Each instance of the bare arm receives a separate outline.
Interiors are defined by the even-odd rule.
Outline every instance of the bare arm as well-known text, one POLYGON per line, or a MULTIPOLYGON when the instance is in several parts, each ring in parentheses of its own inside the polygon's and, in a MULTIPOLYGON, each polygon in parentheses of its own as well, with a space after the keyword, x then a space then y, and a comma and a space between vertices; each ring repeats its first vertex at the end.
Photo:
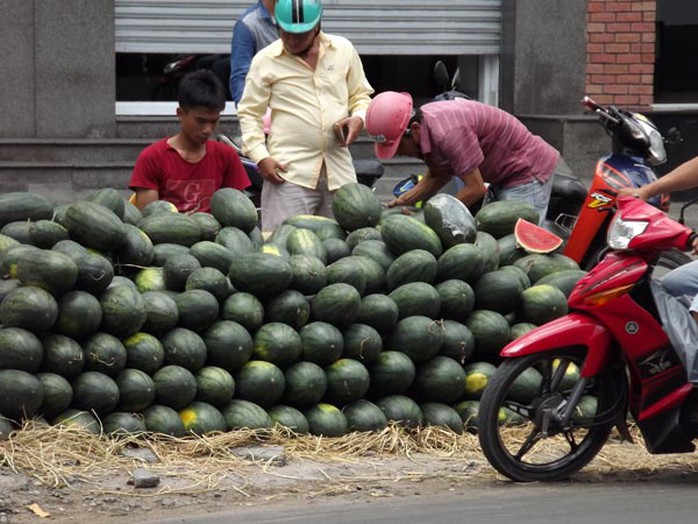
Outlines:
POLYGON ((149 189, 145 189, 135 188, 135 201, 134 203, 139 210, 141 211, 150 203, 159 199, 159 194, 157 190, 149 189))
POLYGON ((481 200, 487 191, 484 181, 478 168, 476 168, 469 173, 460 176, 465 185, 455 196, 467 206, 472 206, 481 200))
POLYGON ((449 178, 437 176, 428 171, 426 175, 410 190, 388 203, 388 207, 412 205, 420 201, 427 199, 433 195, 448 182, 449 178))
POLYGON ((651 183, 640 188, 624 188, 619 191, 619 196, 636 196, 644 200, 651 198, 656 195, 691 189, 698 186, 698 157, 696 157, 680 165, 666 175, 651 183))

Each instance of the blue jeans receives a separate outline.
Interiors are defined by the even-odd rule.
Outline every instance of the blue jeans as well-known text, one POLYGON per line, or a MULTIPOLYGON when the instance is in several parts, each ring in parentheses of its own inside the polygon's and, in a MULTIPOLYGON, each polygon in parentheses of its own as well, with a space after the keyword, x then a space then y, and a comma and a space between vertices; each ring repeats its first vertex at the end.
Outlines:
POLYGON ((668 292, 678 298, 683 298, 691 302, 690 311, 698 311, 698 259, 671 271, 662 278, 661 282, 668 292))
POLYGON ((493 188, 493 192, 497 200, 514 200, 523 201, 529 203, 538 209, 539 213, 539 225, 543 224, 546 216, 549 203, 554 175, 544 182, 536 180, 512 187, 504 188, 493 188))

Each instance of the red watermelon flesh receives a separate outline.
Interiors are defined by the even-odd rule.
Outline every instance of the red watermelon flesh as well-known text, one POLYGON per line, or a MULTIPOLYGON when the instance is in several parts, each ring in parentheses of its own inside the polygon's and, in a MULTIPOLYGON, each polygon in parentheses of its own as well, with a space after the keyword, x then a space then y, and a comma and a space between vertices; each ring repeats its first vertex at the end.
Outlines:
POLYGON ((549 253, 557 249, 562 244, 563 239, 551 232, 537 225, 522 218, 519 218, 516 223, 514 232, 517 245, 529 253, 549 253))

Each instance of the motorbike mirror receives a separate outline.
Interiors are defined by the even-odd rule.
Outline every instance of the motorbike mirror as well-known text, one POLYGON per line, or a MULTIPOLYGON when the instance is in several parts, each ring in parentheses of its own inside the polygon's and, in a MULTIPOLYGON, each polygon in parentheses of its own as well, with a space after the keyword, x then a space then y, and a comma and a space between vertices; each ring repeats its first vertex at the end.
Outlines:
POLYGON ((444 63, 440 60, 435 63, 433 71, 434 79, 443 89, 443 90, 447 90, 450 80, 447 69, 444 63))
POLYGON ((457 67, 455 72, 451 81, 451 89, 456 90, 460 85, 460 71, 459 67, 457 67))
POLYGON ((665 135, 665 142, 672 144, 678 144, 684 142, 683 137, 681 132, 675 127, 670 127, 672 128, 668 129, 665 135))

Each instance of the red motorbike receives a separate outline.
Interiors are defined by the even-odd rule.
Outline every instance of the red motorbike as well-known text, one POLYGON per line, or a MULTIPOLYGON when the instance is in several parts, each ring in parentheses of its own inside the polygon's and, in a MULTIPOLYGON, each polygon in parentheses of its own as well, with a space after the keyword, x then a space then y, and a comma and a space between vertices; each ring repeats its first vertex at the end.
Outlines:
POLYGON ((486 458, 502 474, 515 481, 552 481, 566 478, 582 469, 601 450, 615 425, 624 437, 631 438, 626 425, 629 412, 642 434, 648 451, 653 454, 689 452, 694 450, 692 439, 698 436, 698 404, 693 382, 698 376, 698 364, 694 365, 698 342, 686 334, 691 332, 698 338, 698 326, 683 303, 666 293, 652 276, 662 252, 673 249, 688 250, 695 236, 692 230, 671 218, 658 208, 636 199, 621 197, 608 234, 609 253, 575 287, 568 300, 569 314, 532 330, 508 345, 500 352, 503 360, 483 393, 478 416, 479 440, 486 458))

